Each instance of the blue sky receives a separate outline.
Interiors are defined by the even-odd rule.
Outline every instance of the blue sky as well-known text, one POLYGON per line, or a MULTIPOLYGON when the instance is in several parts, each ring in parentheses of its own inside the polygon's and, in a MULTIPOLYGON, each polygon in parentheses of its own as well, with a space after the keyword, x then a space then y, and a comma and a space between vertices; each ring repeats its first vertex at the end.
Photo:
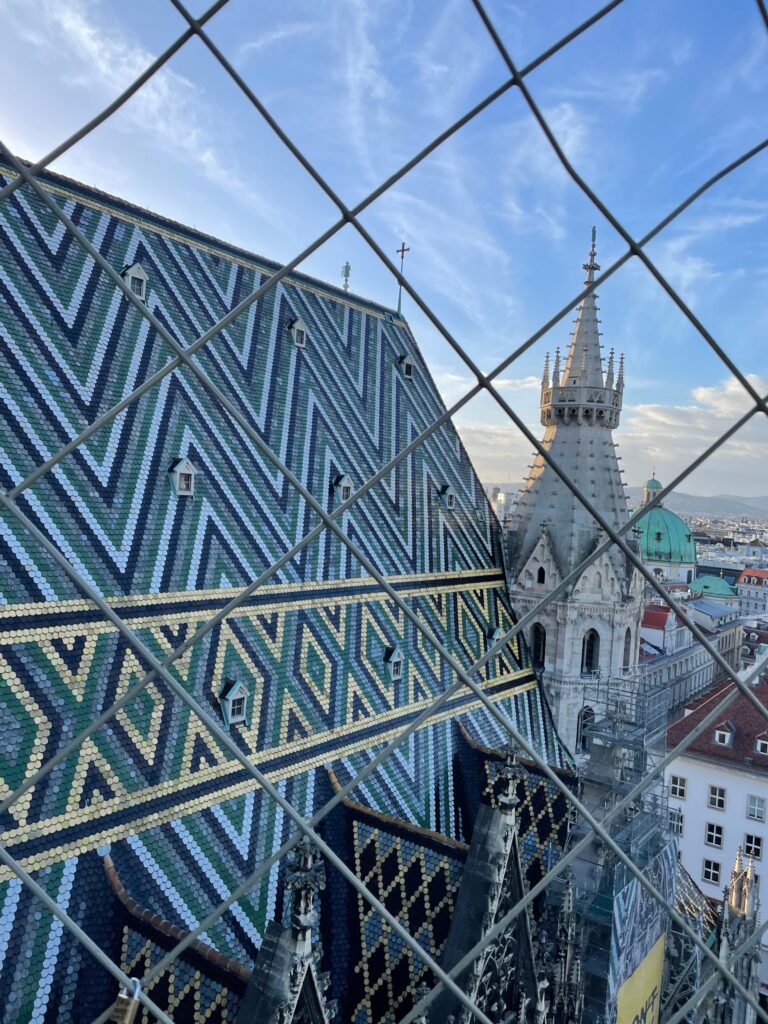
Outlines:
MULTIPOLYGON (((703 180, 766 135, 768 103, 768 38, 753 0, 628 0, 526 80, 576 168, 636 236, 642 235, 703 180)), ((361 198, 434 136, 509 76, 469 0, 317 0, 268 4, 231 0, 207 28, 268 108, 349 205, 361 198)), ((512 89, 371 207, 362 220, 383 248, 391 254, 403 239, 412 247, 405 264, 408 278, 482 369, 490 369, 579 291, 592 223, 598 227, 599 258, 604 266, 623 252, 624 245, 561 170, 519 95, 512 89)), ((196 39, 117 115, 55 164, 56 169, 277 260, 288 260, 336 219, 336 211, 196 39)), ((165 0, 37 0, 0 0, 0 48, 6 83, 0 138, 23 157, 36 159, 109 101, 184 29, 179 13, 165 0)), ((604 343, 627 354, 625 409, 618 437, 628 484, 639 484, 654 467, 665 481, 747 409, 747 397, 644 268, 633 260, 600 290, 604 343)), ((648 252, 741 369, 768 392, 768 155, 762 154, 708 194, 650 246, 648 252)), ((488 8, 519 67, 524 65, 600 5, 586 0, 489 1, 488 8)), ((456 422, 483 480, 518 481, 530 459, 530 446, 486 394, 461 411, 456 422)), ((768 424, 758 417, 680 488, 695 493, 766 494, 768 424)), ((351 289, 394 306, 397 287, 386 269, 349 226, 304 264, 305 271, 338 284, 343 261, 352 263, 351 289)), ((538 382, 545 351, 567 346, 570 316, 508 369, 502 380, 503 393, 538 435, 538 382)), ((473 383, 468 371, 408 297, 405 312, 446 401, 454 401, 473 383)), ((193 14, 205 9, 202 0, 189 0, 193 14)))

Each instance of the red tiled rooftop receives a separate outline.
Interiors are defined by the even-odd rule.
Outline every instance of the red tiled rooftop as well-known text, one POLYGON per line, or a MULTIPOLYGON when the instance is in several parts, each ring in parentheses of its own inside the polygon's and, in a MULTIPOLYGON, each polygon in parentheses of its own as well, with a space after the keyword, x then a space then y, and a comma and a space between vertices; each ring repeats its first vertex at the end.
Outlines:
POLYGON ((764 569, 751 568, 742 570, 737 580, 737 583, 748 583, 748 577, 754 577, 763 581, 768 580, 768 570, 764 569))
MULTIPOLYGON (((711 760, 768 772, 768 754, 757 753, 755 742, 758 736, 768 735, 768 718, 764 717, 746 696, 740 694, 728 707, 716 721, 691 743, 686 752, 707 758, 711 760), (714 743, 715 729, 727 722, 733 728, 734 734, 731 746, 714 743)), ((671 749, 692 732, 695 726, 734 689, 734 683, 717 685, 687 706, 687 715, 670 726, 667 733, 667 748, 671 749)), ((759 701, 768 711, 768 682, 761 680, 751 689, 759 701)))
MULTIPOLYGON (((667 623, 669 616, 675 614, 668 605, 654 604, 650 604, 645 607, 643 616, 642 625, 648 628, 664 629, 667 623)), ((685 625, 684 620, 677 616, 677 625, 685 625)))

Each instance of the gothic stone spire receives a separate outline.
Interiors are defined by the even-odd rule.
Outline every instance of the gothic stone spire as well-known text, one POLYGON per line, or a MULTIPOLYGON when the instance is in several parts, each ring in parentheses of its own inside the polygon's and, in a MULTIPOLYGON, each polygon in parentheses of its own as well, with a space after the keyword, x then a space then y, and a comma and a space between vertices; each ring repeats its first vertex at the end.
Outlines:
MULTIPOLYGON (((606 375, 602 364, 596 295, 593 291, 581 301, 562 372, 559 353, 556 349, 551 380, 548 365, 543 376, 540 405, 542 423, 546 428, 542 443, 559 465, 590 500, 597 505, 614 525, 620 526, 627 520, 627 505, 611 431, 619 424, 623 389, 623 360, 619 358, 618 373, 614 383, 615 361, 610 357, 606 375)), ((510 525, 510 565, 515 577, 525 565, 546 526, 561 576, 583 559, 595 542, 598 530, 592 518, 542 457, 537 454, 520 496, 514 519, 510 525)), ((596 259, 596 236, 593 228, 591 249, 584 267, 587 284, 592 284, 600 267, 596 259)), ((617 572, 625 579, 627 575, 617 566, 617 572)))

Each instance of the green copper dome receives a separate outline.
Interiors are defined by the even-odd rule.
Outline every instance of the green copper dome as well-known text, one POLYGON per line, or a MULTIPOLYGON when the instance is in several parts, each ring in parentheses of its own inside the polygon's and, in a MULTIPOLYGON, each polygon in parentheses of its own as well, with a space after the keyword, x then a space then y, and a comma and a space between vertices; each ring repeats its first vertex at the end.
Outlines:
POLYGON ((717 598, 732 598, 736 596, 735 590, 722 578, 718 576, 703 576, 691 582, 690 588, 694 593, 717 598))
MULTIPOLYGON (((643 561, 677 564, 696 564, 696 547, 691 530, 681 518, 661 505, 657 505, 646 513, 638 522, 635 528, 638 532, 643 561)), ((645 482, 643 506, 653 498, 649 492, 660 490, 663 486, 654 476, 645 482)))

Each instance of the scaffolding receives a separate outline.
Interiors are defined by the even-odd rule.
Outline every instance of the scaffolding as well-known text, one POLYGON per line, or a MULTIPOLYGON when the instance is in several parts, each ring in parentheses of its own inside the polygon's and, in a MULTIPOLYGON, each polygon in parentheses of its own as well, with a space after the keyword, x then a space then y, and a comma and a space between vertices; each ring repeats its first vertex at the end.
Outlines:
MULTIPOLYGON (((581 719, 583 752, 580 759, 579 772, 584 802, 598 818, 605 816, 639 781, 652 771, 663 758, 668 714, 668 687, 660 683, 653 685, 635 668, 616 675, 607 676, 596 673, 584 677, 581 719)), ((630 807, 614 826, 612 834, 623 850, 639 864, 644 865, 659 851, 668 823, 666 792, 663 777, 659 775, 638 801, 630 807)))
MULTIPOLYGON (((582 708, 580 718, 580 752, 576 754, 580 796, 585 806, 599 820, 605 819, 640 780, 652 772, 664 755, 668 708, 667 687, 651 684, 636 668, 612 675, 593 673, 582 677, 582 708)), ((626 868, 597 836, 573 863, 569 881, 583 932, 583 948, 590 951, 583 964, 586 982, 584 1021, 599 1021, 605 1013, 615 899, 632 878, 626 868)), ((647 867, 669 841, 667 798, 662 774, 609 825, 610 837, 641 868, 647 867)), ((568 845, 574 845, 591 832, 588 823, 576 812, 571 815, 568 845)), ((554 912, 564 893, 563 882, 548 889, 548 903, 554 912)))

